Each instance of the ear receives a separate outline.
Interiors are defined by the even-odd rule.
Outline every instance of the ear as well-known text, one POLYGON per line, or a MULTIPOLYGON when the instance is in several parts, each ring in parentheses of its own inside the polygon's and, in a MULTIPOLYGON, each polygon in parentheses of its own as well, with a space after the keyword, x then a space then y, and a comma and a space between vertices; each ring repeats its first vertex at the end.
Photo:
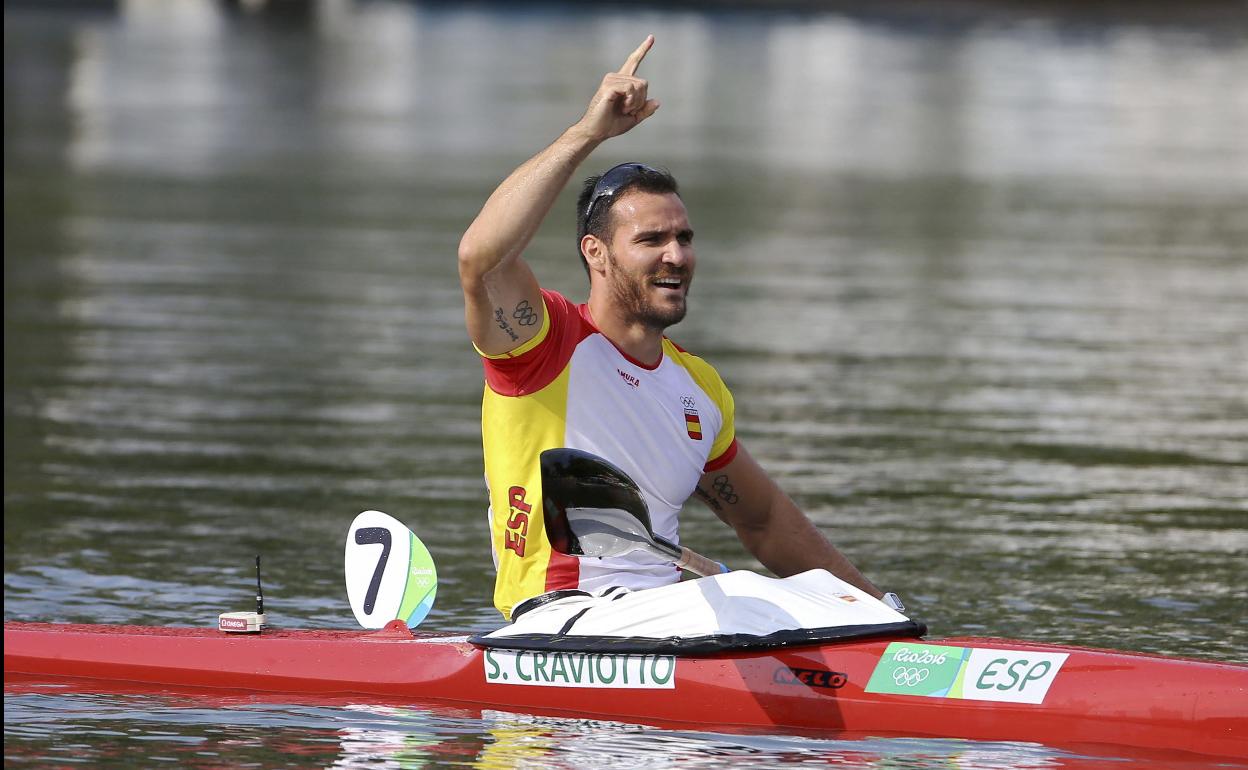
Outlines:
POLYGON ((607 245, 595 235, 587 234, 581 239, 580 246, 581 251, 586 260, 591 272, 602 274, 605 270, 607 262, 607 245))

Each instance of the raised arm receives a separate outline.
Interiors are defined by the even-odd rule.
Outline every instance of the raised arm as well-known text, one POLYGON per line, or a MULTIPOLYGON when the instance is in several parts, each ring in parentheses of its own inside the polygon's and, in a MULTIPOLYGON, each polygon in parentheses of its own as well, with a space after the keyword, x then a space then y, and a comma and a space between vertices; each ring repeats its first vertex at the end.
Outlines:
POLYGON ((460 279, 465 298, 466 323, 471 340, 483 354, 497 355, 509 352, 531 339, 540 329, 544 311, 537 279, 521 256, 575 170, 601 142, 630 130, 655 112, 659 102, 647 98, 647 82, 635 76, 638 67, 655 40, 651 35, 631 54, 620 70, 606 75, 582 118, 549 146, 519 167, 495 190, 461 239, 458 254, 460 279))
POLYGON ((704 474, 694 493, 724 521, 733 527, 743 544, 761 563, 778 576, 785 577, 819 567, 878 598, 883 595, 819 530, 753 459, 739 442, 738 450, 733 460, 723 468, 704 474))

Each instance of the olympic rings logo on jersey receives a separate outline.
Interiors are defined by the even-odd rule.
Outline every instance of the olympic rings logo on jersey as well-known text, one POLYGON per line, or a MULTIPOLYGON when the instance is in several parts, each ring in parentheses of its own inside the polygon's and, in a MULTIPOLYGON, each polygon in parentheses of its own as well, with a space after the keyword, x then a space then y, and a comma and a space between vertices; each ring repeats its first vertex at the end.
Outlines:
POLYGON ((926 668, 914 668, 900 667, 893 671, 892 677, 898 686, 913 687, 927 679, 930 674, 930 670, 926 668))

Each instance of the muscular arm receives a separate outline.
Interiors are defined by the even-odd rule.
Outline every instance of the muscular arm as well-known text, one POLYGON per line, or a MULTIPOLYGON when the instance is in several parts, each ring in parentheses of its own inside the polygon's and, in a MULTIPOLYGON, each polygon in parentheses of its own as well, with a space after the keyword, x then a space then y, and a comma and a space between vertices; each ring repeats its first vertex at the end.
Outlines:
POLYGON ((765 566, 775 574, 784 577, 815 568, 822 568, 878 598, 883 594, 823 535, 798 507, 774 482, 739 443, 737 454, 726 467, 703 474, 694 494, 711 508, 723 521, 733 527, 743 544, 765 566))
POLYGON ((521 256, 571 175, 599 142, 577 125, 569 129, 553 143, 514 171, 492 194, 461 240, 458 253, 459 274, 465 300, 465 319, 470 337, 479 350, 489 356, 511 351, 537 334, 544 309, 537 279, 521 256), (536 312, 524 313, 526 306, 536 312))
POLYGON ((461 239, 458 252, 460 280, 465 299, 465 320, 471 339, 481 352, 494 356, 514 349, 537 334, 544 309, 536 277, 521 256, 579 164, 602 142, 629 130, 654 113, 659 103, 646 97, 647 82, 634 76, 637 68, 654 42, 650 36, 629 57, 620 71, 606 75, 581 119, 554 142, 511 173, 493 193, 461 239))

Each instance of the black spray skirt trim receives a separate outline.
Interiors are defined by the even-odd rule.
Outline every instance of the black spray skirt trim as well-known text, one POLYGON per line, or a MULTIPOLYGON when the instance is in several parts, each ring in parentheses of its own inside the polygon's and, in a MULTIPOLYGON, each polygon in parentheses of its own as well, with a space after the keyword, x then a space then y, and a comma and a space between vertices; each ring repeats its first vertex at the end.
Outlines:
POLYGON ((762 636, 746 634, 725 634, 683 638, 613 637, 549 634, 528 634, 493 638, 480 634, 469 639, 471 644, 489 648, 540 651, 555 651, 600 654, 659 654, 683 656, 706 656, 732 651, 747 651, 882 638, 919 638, 927 633, 926 625, 917 620, 892 623, 786 630, 762 636))

